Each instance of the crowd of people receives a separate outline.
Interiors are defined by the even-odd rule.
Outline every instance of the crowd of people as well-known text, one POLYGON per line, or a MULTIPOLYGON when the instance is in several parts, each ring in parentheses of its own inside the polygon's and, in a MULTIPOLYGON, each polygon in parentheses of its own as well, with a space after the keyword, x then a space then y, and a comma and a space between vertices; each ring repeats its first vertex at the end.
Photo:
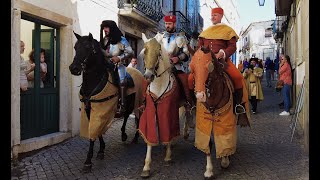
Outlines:
POLYGON ((275 87, 277 92, 281 92, 281 97, 278 99, 283 99, 279 104, 279 108, 283 109, 285 110, 278 115, 290 115, 290 107, 292 107, 291 97, 292 77, 292 69, 290 59, 288 55, 281 54, 278 59, 271 60, 269 56, 264 60, 253 57, 248 60, 245 58, 244 60, 240 60, 238 65, 238 69, 243 75, 245 79, 249 95, 250 102, 252 106, 252 111, 254 115, 257 111, 257 106, 258 102, 262 101, 264 97, 261 82, 263 78, 263 74, 265 73, 266 79, 266 87, 275 87), (276 79, 277 82, 273 84, 276 79))

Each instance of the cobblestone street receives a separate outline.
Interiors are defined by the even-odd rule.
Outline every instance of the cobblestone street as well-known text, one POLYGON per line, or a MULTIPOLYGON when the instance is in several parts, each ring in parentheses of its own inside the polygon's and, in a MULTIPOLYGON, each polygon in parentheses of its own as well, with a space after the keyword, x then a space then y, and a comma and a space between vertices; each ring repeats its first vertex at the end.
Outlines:
MULTIPOLYGON (((252 128, 238 128, 238 143, 236 153, 230 157, 230 165, 228 169, 222 169, 220 166, 220 161, 215 158, 215 154, 212 154, 216 179, 273 179, 271 180, 279 179, 283 180, 294 179, 309 179, 309 156, 304 152, 302 142, 303 137, 296 132, 292 143, 290 143, 290 121, 292 116, 278 116, 282 110, 278 106, 280 96, 275 91, 274 87, 270 88, 266 87, 263 80, 264 94, 265 98, 263 102, 258 103, 257 114, 252 114, 252 128)), ((11 166, 12 172, 12 179, 93 179, 141 179, 140 174, 143 168, 146 151, 146 145, 140 137, 138 144, 130 144, 131 139, 134 137, 135 129, 134 119, 129 119, 126 131, 128 135, 127 142, 121 142, 121 131, 122 119, 116 119, 111 127, 103 137, 106 143, 105 154, 104 160, 96 160, 95 158, 99 148, 99 142, 95 142, 92 172, 84 175, 80 172, 83 166, 89 146, 90 142, 77 136, 69 139, 57 145, 45 148, 20 159, 17 166, 11 166)), ((165 152, 164 146, 156 146, 152 150, 151 177, 148 179, 203 179, 206 163, 206 156, 194 147, 194 130, 191 130, 189 139, 186 141, 181 137, 173 147, 172 152, 172 157, 173 163, 168 165, 164 162, 165 152)))

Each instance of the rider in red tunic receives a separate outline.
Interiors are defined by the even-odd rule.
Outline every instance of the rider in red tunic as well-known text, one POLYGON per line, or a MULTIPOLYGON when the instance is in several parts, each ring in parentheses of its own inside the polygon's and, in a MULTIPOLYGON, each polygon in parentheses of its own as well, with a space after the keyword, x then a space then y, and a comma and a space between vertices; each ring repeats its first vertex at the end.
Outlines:
POLYGON ((237 104, 235 112, 239 113, 239 119, 241 118, 243 120, 248 121, 248 118, 245 112, 244 104, 242 100, 243 94, 243 76, 233 63, 231 62, 230 57, 236 50, 236 43, 239 38, 236 33, 232 28, 221 22, 223 15, 223 9, 219 7, 217 8, 213 8, 211 14, 211 18, 213 25, 202 32, 199 36, 198 47, 205 47, 210 49, 215 55, 217 59, 225 65, 224 69, 231 78, 233 82, 235 90, 234 97, 235 95, 235 103, 237 104))

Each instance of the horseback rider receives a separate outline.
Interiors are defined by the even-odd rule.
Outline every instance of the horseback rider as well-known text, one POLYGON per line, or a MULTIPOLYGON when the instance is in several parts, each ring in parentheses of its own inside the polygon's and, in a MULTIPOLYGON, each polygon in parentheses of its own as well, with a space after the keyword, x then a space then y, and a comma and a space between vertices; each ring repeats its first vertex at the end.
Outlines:
POLYGON ((248 121, 248 118, 246 114, 244 103, 242 103, 243 91, 243 76, 230 59, 231 55, 236 52, 236 43, 239 37, 233 29, 227 25, 221 22, 224 12, 222 8, 218 7, 211 10, 211 20, 213 25, 202 32, 199 36, 198 47, 202 47, 209 48, 211 51, 222 64, 224 64, 224 70, 230 77, 233 82, 235 91, 234 94, 236 106, 235 109, 236 114, 238 114, 238 120, 240 119, 244 121, 248 121))
POLYGON ((120 96, 121 100, 119 113, 123 113, 125 110, 125 94, 127 86, 127 79, 125 78, 127 74, 126 71, 126 67, 122 64, 126 63, 125 60, 130 59, 134 54, 133 50, 124 36, 114 21, 110 20, 103 20, 100 26, 100 45, 103 50, 104 55, 112 61, 115 65, 114 73, 112 73, 114 83, 115 81, 118 86, 119 84, 120 96), (103 38, 103 31, 106 34, 103 38), (118 73, 115 71, 118 70, 118 73))
POLYGON ((176 32, 176 15, 166 15, 164 19, 166 29, 167 30, 163 32, 156 35, 159 37, 156 37, 159 43, 164 45, 164 47, 169 54, 171 63, 174 65, 173 69, 173 73, 174 73, 180 85, 183 89, 186 98, 186 102, 184 106, 186 110, 186 117, 190 127, 193 127, 194 125, 191 118, 192 118, 190 111, 194 104, 195 104, 191 94, 192 92, 188 87, 188 80, 187 67, 185 67, 183 63, 189 61, 189 53, 187 45, 187 37, 183 34, 176 32), (175 46, 172 46, 173 42, 178 44, 175 46), (185 41, 186 43, 180 43, 185 41), (173 50, 172 47, 176 47, 173 50))

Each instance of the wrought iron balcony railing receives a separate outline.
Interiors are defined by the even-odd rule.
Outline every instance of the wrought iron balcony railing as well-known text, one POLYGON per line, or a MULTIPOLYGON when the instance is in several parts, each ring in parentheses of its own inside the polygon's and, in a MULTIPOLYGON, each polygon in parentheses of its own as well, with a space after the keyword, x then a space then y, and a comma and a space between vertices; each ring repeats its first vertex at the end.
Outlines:
POLYGON ((170 13, 175 13, 177 20, 176 27, 178 32, 182 31, 186 33, 189 37, 192 33, 190 20, 184 15, 179 11, 170 11, 170 13))
POLYGON ((160 0, 118 0, 118 7, 119 9, 123 9, 125 6, 130 5, 132 9, 133 8, 141 12, 146 16, 152 20, 158 22, 162 19, 164 15, 162 12, 161 7, 160 0))

